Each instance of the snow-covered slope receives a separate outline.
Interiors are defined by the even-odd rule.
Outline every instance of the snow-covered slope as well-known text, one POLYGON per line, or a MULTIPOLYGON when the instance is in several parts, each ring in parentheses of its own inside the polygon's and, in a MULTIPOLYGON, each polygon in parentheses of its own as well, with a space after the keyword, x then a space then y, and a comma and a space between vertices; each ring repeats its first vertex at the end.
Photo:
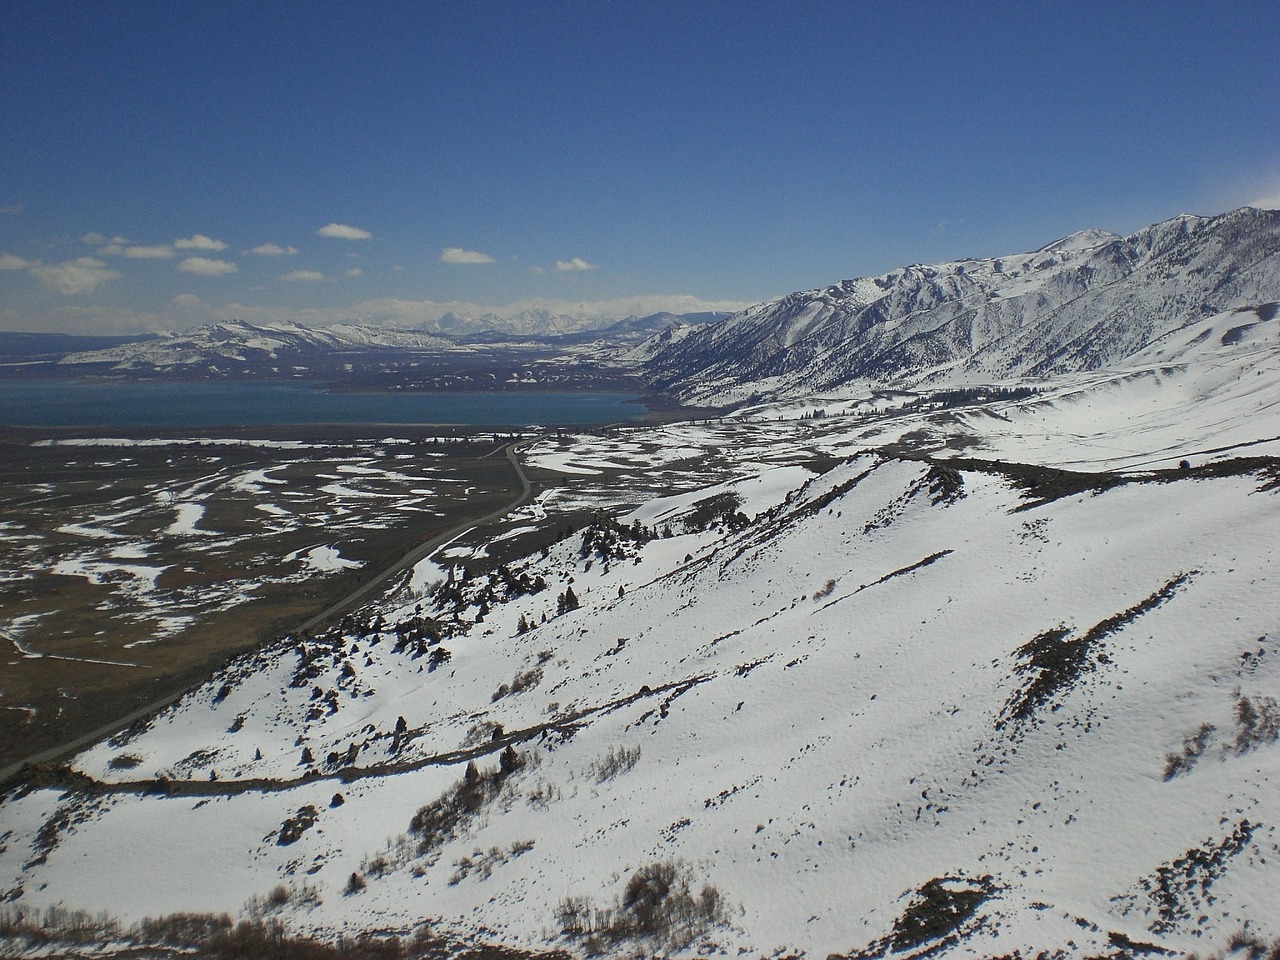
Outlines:
POLYGON ((257 364, 306 360, 317 355, 334 354, 364 349, 448 350, 454 345, 439 337, 412 331, 401 331, 347 324, 321 329, 286 321, 261 325, 234 320, 199 327, 182 334, 171 334, 142 342, 126 344, 107 349, 68 354, 58 362, 64 368, 109 364, 118 370, 157 370, 207 367, 211 364, 257 364))
POLYGON ((882 276, 847 281, 749 308, 728 319, 656 350, 647 367, 654 382, 696 403, 736 403, 763 396, 789 397, 851 384, 859 387, 988 383, 1018 376, 1041 376, 1098 369, 1116 364, 1183 326, 1230 308, 1280 300, 1280 212, 1246 208, 1215 217, 1180 216, 1123 238, 1097 230, 1075 234, 1033 253, 928 266, 912 265, 882 276))
POLYGON ((411 360, 416 353, 451 354, 465 361, 484 359, 486 348, 498 346, 517 353, 555 345, 562 348, 599 344, 601 354, 627 350, 650 335, 673 328, 692 329, 726 315, 709 313, 678 315, 666 313, 621 318, 600 317, 587 321, 533 312, 505 319, 493 315, 465 318, 449 315, 431 330, 403 330, 353 322, 315 328, 288 321, 258 325, 232 320, 101 349, 71 351, 57 361, 61 373, 108 367, 118 373, 177 373, 192 377, 242 370, 288 372, 291 365, 304 370, 310 363, 330 367, 337 361, 378 359, 382 361, 411 360))
POLYGON ((1154 341, 1128 368, 1057 379, 1042 394, 942 411, 846 398, 816 417, 781 419, 784 409, 600 438, 547 438, 524 452, 528 462, 567 477, 509 520, 512 527, 564 529, 562 516, 590 504, 601 518, 541 552, 498 568, 478 549, 439 553, 400 589, 326 634, 267 647, 243 658, 147 726, 93 748, 0 804, 0 889, 21 905, 101 908, 127 918, 180 910, 238 910, 253 895, 298 930, 410 930, 424 920, 492 942, 584 952, 842 956, 1110 956, 1220 949, 1239 928, 1280 936, 1280 597, 1276 546, 1280 541, 1280 374, 1273 308, 1213 316, 1154 341), (679 493, 643 494, 647 474, 674 467, 679 493))

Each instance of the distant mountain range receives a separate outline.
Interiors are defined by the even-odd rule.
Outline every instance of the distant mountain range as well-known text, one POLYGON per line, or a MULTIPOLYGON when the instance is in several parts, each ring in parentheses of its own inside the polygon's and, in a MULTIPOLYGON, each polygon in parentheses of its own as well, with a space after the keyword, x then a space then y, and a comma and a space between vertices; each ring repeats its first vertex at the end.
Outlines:
POLYGON ((288 321, 257 325, 238 320, 209 324, 181 333, 169 333, 141 338, 70 338, 46 337, 28 340, 18 333, 0 341, 0 363, 28 371, 123 376, 171 376, 213 378, 239 374, 263 377, 331 376, 342 371, 344 362, 365 367, 374 364, 399 364, 418 356, 483 359, 484 354, 499 351, 508 359, 513 356, 540 357, 598 342, 597 356, 619 354, 655 334, 673 327, 688 328, 725 318, 726 314, 702 313, 682 315, 659 313, 643 317, 632 316, 584 329, 582 320, 529 312, 503 322, 508 329, 494 327, 502 318, 455 318, 442 331, 404 330, 352 323, 315 328, 288 321))
POLYGON ((454 312, 446 313, 435 322, 422 325, 421 330, 454 337, 549 337, 611 335, 626 332, 657 332, 674 323, 699 323, 725 318, 728 313, 695 313, 679 315, 663 312, 641 317, 632 315, 621 319, 605 316, 585 318, 558 314, 545 310, 526 310, 510 316, 502 316, 491 312, 479 315, 454 312))
POLYGON ((967 259, 933 266, 911 265, 880 276, 849 280, 748 308, 715 325, 662 334, 637 352, 653 384, 693 404, 733 404, 756 398, 792 397, 843 387, 867 389, 892 385, 963 385, 1096 369, 1115 364, 1183 326, 1224 310, 1280 300, 1280 212, 1244 208, 1216 217, 1179 216, 1124 237, 1095 229, 1077 233, 1032 252, 988 259, 967 259))
MULTIPOLYGON (((425 381, 429 350, 454 349, 436 381, 558 385, 572 372, 582 390, 640 369, 690 402, 745 404, 721 416, 589 431, 539 429, 508 447, 445 474, 441 446, 382 439, 415 497, 385 491, 380 460, 359 447, 321 449, 306 474, 213 453, 200 482, 157 487, 151 461, 129 460, 130 446, 166 441, 80 437, 40 440, 120 473, 108 510, 84 505, 77 471, 65 488, 15 462, 9 484, 49 513, 25 527, 22 510, 1 526, 28 559, 12 574, 41 586, 34 614, 11 603, 0 624, 17 657, 66 656, 59 593, 81 579, 164 623, 197 621, 175 537, 194 539, 211 559, 261 525, 296 522, 320 557, 366 557, 364 531, 338 521, 346 497, 377 498, 388 524, 412 525, 441 546, 341 617, 249 649, 169 705, 59 762, 23 767, 0 792, 0 955, 25 956, 195 956, 200 937, 225 944, 296 932, 384 956, 607 957, 826 957, 830 960, 1280 956, 1280 588, 1280 214, 1248 209, 1214 218, 1180 217, 1124 237, 1089 230, 1020 256, 913 267, 782 298, 707 326, 667 316, 625 322, 614 339, 528 338, 226 324, 105 352, 120 362, 284 370, 298 356, 425 381), (426 512, 420 496, 472 498, 482 459, 520 497, 480 522, 426 512), (311 476, 324 511, 297 513, 311 476), (48 532, 84 541, 64 551, 48 532)), ((76 671, 129 668, 133 655, 106 631, 76 671)), ((268 563, 293 575, 299 552, 256 560, 239 583, 250 600, 268 563)), ((300 611, 336 568, 313 562, 298 574, 300 611)))
MULTIPOLYGON (((290 322, 260 325, 235 320, 99 348, 101 343, 39 342, 39 357, 14 357, 32 345, 0 339, 0 364, 12 372, 201 378, 230 376, 342 378, 348 372, 400 369, 421 359, 466 364, 547 362, 600 365, 643 376, 651 386, 691 405, 725 405, 800 397, 819 392, 989 384, 1112 367, 1188 325, 1220 312, 1280 301, 1280 212, 1246 208, 1214 217, 1178 216, 1123 237, 1098 229, 1082 231, 1028 253, 931 265, 910 265, 879 276, 848 280, 751 307, 731 316, 706 313, 587 320, 529 310, 514 316, 447 314, 429 329, 402 330, 352 323, 317 329, 290 322)), ((474 370, 463 382, 476 383, 474 370)))

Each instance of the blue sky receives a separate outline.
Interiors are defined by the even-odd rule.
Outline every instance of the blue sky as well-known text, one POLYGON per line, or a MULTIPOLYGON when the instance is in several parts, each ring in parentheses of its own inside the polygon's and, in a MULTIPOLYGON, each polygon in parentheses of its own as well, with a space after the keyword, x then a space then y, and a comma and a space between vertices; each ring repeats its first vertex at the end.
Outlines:
POLYGON ((527 306, 587 314, 732 307, 909 263, 1022 252, 1088 226, 1124 232, 1182 212, 1213 214, 1251 202, 1280 203, 1280 5, 1268 2, 1194 3, 489 3, 38 3, 3 0, 0 37, 0 329, 111 333, 188 326, 231 316, 324 324, 357 317, 407 327, 449 309, 513 311, 527 306))

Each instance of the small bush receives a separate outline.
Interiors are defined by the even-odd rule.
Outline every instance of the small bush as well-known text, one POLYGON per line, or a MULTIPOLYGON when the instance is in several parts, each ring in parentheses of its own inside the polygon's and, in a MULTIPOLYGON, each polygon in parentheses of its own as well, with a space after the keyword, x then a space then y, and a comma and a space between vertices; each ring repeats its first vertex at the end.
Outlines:
MULTIPOLYGON (((1280 960, 1280 937, 1269 942, 1246 929, 1242 929, 1229 938, 1226 952, 1210 954, 1205 960, 1280 960)), ((1199 960, 1199 954, 1191 953, 1186 960, 1199 960)))
POLYGON ((1259 697, 1254 699, 1238 694, 1236 705, 1236 720, 1238 728, 1235 746, 1236 753, 1244 753, 1259 746, 1274 744, 1280 739, 1280 707, 1275 699, 1268 697, 1259 697))
POLYGON ((542 681, 543 673, 541 669, 536 667, 516 673, 511 685, 511 694, 517 694, 536 687, 542 681))
POLYGON ((418 854, 425 854, 455 837, 466 818, 475 814, 500 793, 507 777, 525 765, 526 760, 509 745, 503 752, 498 768, 481 772, 473 761, 469 762, 462 780, 456 783, 441 796, 420 808, 410 820, 409 832, 418 838, 418 854))
POLYGON ((613 778, 629 771, 637 764, 641 754, 641 748, 638 744, 635 748, 611 747, 607 754, 591 764, 586 771, 596 782, 602 784, 613 778))
POLYGON ((611 908, 597 908, 589 897, 568 897, 557 906, 556 920, 564 934, 602 943, 617 943, 629 940, 644 940, 661 949, 674 950, 683 949, 715 928, 728 925, 728 904, 715 886, 706 883, 694 893, 695 878, 690 867, 682 861, 668 860, 648 864, 634 872, 625 885, 622 895, 611 908))
POLYGON ((1181 774, 1189 772, 1205 752, 1216 729, 1212 724, 1203 723, 1196 734, 1184 739, 1182 754, 1167 754, 1163 780, 1168 781, 1181 774))

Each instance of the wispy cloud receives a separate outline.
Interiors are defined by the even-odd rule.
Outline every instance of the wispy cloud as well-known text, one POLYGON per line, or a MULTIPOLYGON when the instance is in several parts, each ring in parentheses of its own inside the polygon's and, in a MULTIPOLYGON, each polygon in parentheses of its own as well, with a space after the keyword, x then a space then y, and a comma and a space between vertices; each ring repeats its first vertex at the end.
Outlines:
POLYGON ((1256 208, 1270 210, 1280 210, 1280 186, 1278 186, 1265 195, 1252 201, 1247 205, 1256 208))
POLYGON ((83 257, 50 265, 37 260, 28 260, 8 253, 0 254, 0 271, 15 271, 24 270, 48 287, 66 295, 89 293, 108 280, 119 278, 121 274, 108 268, 104 262, 90 257, 83 257))
POLYGON ((372 238, 372 234, 365 230, 349 225, 334 223, 330 223, 317 230, 318 236, 350 240, 366 240, 372 238))
POLYGON ((14 215, 24 213, 24 206, 20 203, 0 206, 0 215, 14 215))
POLYGON ((126 258, 135 259, 169 259, 175 256, 174 248, 166 244, 146 246, 131 246, 124 248, 123 254, 126 258))
MULTIPOLYGON (((63 298, 39 312, 25 311, 20 315, 0 309, 0 320, 7 329, 96 333, 111 332, 129 333, 150 330, 186 329, 199 324, 237 319, 253 323, 294 322, 317 328, 354 321, 396 329, 428 326, 448 312, 509 317, 534 309, 582 319, 616 319, 631 315, 642 316, 662 311, 681 313, 704 311, 734 312, 749 306, 749 302, 704 300, 688 295, 650 295, 595 301, 537 298, 505 304, 398 300, 388 298, 370 299, 340 306, 312 307, 251 305, 239 302, 211 303, 187 291, 153 313, 130 306, 91 304, 63 298)), ((17 256, 0 254, 0 264, 11 264, 7 269, 27 269, 13 262, 31 263, 17 256)))
POLYGON ((339 307, 264 307, 237 303, 207 308, 209 312, 200 322, 237 318, 251 322, 274 322, 291 321, 310 326, 322 326, 353 321, 396 329, 428 326, 450 312, 480 316, 491 313, 503 317, 511 317, 526 311, 540 311, 582 319, 619 319, 630 315, 643 316, 664 311, 676 314, 715 311, 731 313, 752 305, 746 301, 704 300, 693 296, 678 295, 645 295, 596 301, 543 298, 534 298, 501 305, 454 301, 407 300, 388 298, 370 299, 339 307))
POLYGON ((495 258, 488 254, 476 251, 471 251, 459 248, 446 248, 441 253, 440 260, 445 263, 452 264, 486 264, 495 262, 495 258))
POLYGON ((236 264, 228 261, 195 256, 184 259, 177 266, 178 270, 199 276, 214 277, 222 276, 237 272, 238 268, 236 264))
POLYGON ((104 262, 90 257, 82 257, 56 264, 48 265, 36 261, 30 262, 27 266, 28 271, 46 286, 65 295, 72 295, 90 293, 106 281, 119 278, 119 273, 108 268, 104 262))
POLYGON ((353 267, 345 270, 345 275, 349 277, 360 277, 364 272, 360 267, 353 267))
POLYGON ((105 238, 102 234, 94 232, 87 232, 81 237, 81 241, 86 244, 96 246, 106 243, 105 238))
POLYGON ((562 260, 556 262, 556 271, 584 271, 597 269, 596 265, 587 262, 579 257, 574 257, 568 261, 562 260))
POLYGON ((290 246, 283 246, 273 243, 264 243, 248 250, 248 253, 260 256, 286 256, 295 255, 299 252, 297 248, 290 246))
POLYGON ((325 280, 324 274, 318 271, 301 269, 297 269, 281 275, 279 279, 284 281, 299 282, 321 282, 325 280))
POLYGON ((227 249, 228 244, 222 241, 216 240, 198 233, 187 239, 176 239, 173 244, 174 248, 181 250, 221 251, 227 249))

